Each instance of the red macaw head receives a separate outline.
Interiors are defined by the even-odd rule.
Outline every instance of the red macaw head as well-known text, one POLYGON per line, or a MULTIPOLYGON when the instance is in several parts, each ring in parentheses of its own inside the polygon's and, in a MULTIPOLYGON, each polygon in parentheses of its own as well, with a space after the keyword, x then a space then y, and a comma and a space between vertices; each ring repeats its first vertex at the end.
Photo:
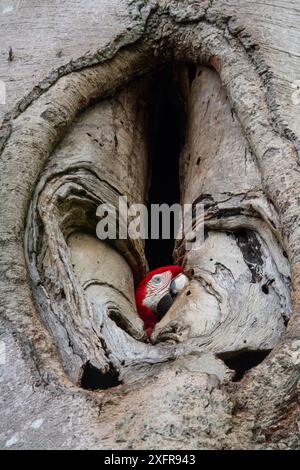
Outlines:
POLYGON ((136 289, 135 294, 137 308, 139 315, 144 322, 144 327, 149 337, 151 335, 156 324, 166 313, 172 304, 176 296, 187 284, 190 280, 183 273, 183 268, 179 266, 171 265, 153 270, 140 282, 136 289))

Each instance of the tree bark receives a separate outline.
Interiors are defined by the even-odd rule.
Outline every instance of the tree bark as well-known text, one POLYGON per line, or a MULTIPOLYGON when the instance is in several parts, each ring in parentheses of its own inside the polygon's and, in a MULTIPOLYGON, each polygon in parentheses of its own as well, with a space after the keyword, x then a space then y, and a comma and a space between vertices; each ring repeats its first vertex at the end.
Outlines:
MULTIPOLYGON (((239 449, 299 448, 299 392, 300 332, 299 323, 300 245, 299 166, 298 155, 300 126, 299 115, 288 101, 288 73, 279 74, 275 18, 287 14, 298 39, 300 32, 299 9, 294 1, 289 1, 291 14, 278 1, 262 11, 275 19, 270 28, 263 19, 260 26, 248 14, 256 15, 256 3, 242 1, 237 16, 233 17, 234 2, 159 1, 155 2, 129 1, 127 22, 131 26, 101 49, 94 48, 55 69, 16 104, 4 118, 1 130, 1 331, 0 387, 2 400, 0 445, 4 448, 239 449), (159 68, 175 63, 175 76, 186 111, 185 145, 180 157, 181 204, 204 204, 205 238, 202 247, 188 252, 185 238, 176 243, 173 260, 182 263, 192 280, 156 328, 149 344, 134 305, 133 286, 147 271, 143 242, 130 238, 107 245, 96 238, 97 208, 101 202, 117 208, 119 196, 127 196, 128 204, 147 202, 151 173, 148 139, 152 80, 159 68), (268 31, 268 48, 261 31, 268 31), (284 75, 283 93, 278 84, 284 75)), ((300 66, 286 59, 287 68, 296 74, 300 66)), ((281 34, 283 45, 290 30, 281 34)), ((78 1, 75 8, 81 11, 83 5, 78 1)))

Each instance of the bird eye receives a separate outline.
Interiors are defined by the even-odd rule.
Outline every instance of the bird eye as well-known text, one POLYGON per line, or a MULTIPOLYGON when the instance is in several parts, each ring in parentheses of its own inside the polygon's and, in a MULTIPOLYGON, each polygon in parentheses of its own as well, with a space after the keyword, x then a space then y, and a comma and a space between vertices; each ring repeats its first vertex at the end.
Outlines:
POLYGON ((159 284, 161 280, 161 277, 157 275, 153 276, 152 280, 155 284, 159 284))

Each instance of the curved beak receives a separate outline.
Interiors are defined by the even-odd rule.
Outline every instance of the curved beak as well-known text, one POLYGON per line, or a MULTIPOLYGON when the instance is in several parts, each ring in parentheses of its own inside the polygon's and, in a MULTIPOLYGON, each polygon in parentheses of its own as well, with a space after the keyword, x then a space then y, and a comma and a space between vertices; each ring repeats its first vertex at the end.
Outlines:
POLYGON ((156 312, 160 320, 164 315, 165 315, 170 308, 179 292, 180 292, 186 287, 189 282, 189 278, 185 274, 181 273, 172 280, 169 287, 169 292, 162 297, 157 306, 156 312))
POLYGON ((190 280, 189 279, 185 274, 181 273, 172 280, 170 284, 169 291, 171 295, 173 298, 177 296, 188 284, 190 280))

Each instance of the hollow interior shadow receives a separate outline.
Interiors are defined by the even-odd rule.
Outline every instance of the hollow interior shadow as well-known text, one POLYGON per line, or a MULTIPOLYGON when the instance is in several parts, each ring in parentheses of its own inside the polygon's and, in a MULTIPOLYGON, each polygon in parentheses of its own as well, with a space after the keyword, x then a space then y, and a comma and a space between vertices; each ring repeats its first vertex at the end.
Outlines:
MULTIPOLYGON (((148 222, 150 231, 151 226, 150 215, 151 204, 169 204, 180 203, 179 170, 179 159, 185 140, 186 116, 185 102, 181 91, 177 72, 180 65, 168 64, 157 71, 153 76, 151 82, 148 110, 148 142, 149 160, 151 168, 151 179, 148 199, 149 217, 148 222)), ((171 235, 169 239, 162 239, 161 224, 160 225, 160 239, 146 239, 145 250, 150 269, 173 263, 172 253, 174 248, 174 240, 173 219, 171 218, 171 235)))
POLYGON ((221 354, 217 356, 222 359, 226 366, 235 371, 235 374, 232 380, 233 382, 237 382, 241 380, 248 371, 257 366, 269 355, 271 351, 270 350, 266 351, 244 351, 230 357, 225 357, 227 356, 221 354))
POLYGON ((102 374, 98 369, 93 366, 88 362, 87 362, 84 367, 80 385, 83 389, 92 390, 102 389, 102 390, 117 386, 123 383, 118 379, 118 375, 117 371, 112 367, 106 374, 102 374))

